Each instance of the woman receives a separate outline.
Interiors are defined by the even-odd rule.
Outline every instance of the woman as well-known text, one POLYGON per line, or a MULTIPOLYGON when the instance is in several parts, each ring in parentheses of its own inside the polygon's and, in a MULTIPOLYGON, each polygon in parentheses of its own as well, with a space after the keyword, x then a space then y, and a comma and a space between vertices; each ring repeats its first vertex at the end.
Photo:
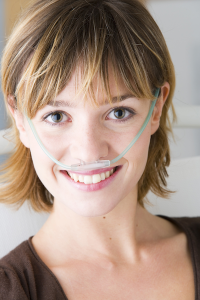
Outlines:
POLYGON ((0 261, 0 299, 67 299, 71 300, 98 299, 198 299, 199 276, 198 239, 200 219, 176 219, 152 215, 144 208, 145 196, 149 190, 162 197, 168 197, 170 193, 166 186, 167 167, 170 163, 168 136, 172 131, 168 115, 169 108, 173 108, 172 101, 175 85, 174 69, 162 34, 146 8, 138 0, 39 0, 29 7, 16 26, 6 46, 2 62, 3 89, 8 110, 12 118, 13 135, 16 142, 16 150, 2 170, 2 180, 5 184, 0 189, 1 202, 22 205, 27 199, 36 211, 50 211, 50 217, 37 234, 17 247, 0 261))

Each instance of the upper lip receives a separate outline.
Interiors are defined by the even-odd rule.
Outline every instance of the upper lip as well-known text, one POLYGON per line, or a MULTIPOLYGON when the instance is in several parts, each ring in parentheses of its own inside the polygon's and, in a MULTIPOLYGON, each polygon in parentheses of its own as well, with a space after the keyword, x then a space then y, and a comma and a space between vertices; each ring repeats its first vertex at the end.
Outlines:
MULTIPOLYGON (((110 171, 118 166, 112 166, 114 167, 102 168, 104 169, 99 169, 88 171, 70 171, 70 170, 66 172, 80 175, 88 176, 86 175, 90 176, 91 175, 104 173, 108 171, 110 171)), ((62 171, 64 171, 63 169, 62 171)))

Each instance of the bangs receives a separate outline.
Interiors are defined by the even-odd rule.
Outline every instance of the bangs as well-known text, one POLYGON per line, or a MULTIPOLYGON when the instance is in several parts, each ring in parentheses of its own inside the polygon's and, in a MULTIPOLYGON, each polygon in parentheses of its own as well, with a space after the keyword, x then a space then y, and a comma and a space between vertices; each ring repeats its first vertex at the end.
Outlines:
MULTIPOLYGON (((37 110, 43 107, 56 98, 56 97, 65 87, 75 71, 77 79, 77 94, 84 93, 85 99, 88 99, 88 94, 94 105, 99 106, 95 95, 99 90, 106 100, 112 104, 109 82, 109 76, 108 69, 110 66, 114 76, 117 87, 118 80, 122 80, 129 91, 135 96, 139 98, 147 98, 152 100, 154 98, 153 91, 163 83, 163 78, 160 78, 162 61, 147 44, 143 37, 139 37, 137 27, 140 26, 136 13, 133 20, 128 15, 125 21, 120 14, 120 9, 107 2, 93 5, 81 0, 82 5, 78 6, 73 9, 72 5, 68 5, 57 7, 57 11, 51 10, 51 16, 48 12, 48 7, 45 7, 47 11, 45 23, 50 25, 41 31, 33 47, 26 52, 27 60, 24 67, 23 74, 18 81, 15 91, 15 95, 18 109, 25 112, 31 119, 36 114, 37 110), (79 74, 78 70, 81 70, 81 79, 79 74), (96 83, 94 89, 94 78, 96 83)), ((30 22, 24 26, 31 26, 30 22)), ((41 16, 37 18, 41 21, 41 16)))

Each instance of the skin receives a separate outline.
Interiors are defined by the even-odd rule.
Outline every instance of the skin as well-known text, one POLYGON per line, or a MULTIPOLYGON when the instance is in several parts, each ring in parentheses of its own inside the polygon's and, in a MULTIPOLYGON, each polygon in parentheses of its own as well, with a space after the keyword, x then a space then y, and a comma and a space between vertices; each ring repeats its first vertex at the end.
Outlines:
MULTIPOLYGON (((110 185, 96 192, 82 192, 72 187, 60 172, 60 168, 47 157, 40 148, 33 135, 25 118, 18 112, 10 109, 16 121, 22 143, 30 149, 37 174, 45 186, 55 197, 53 208, 49 218, 40 231, 33 237, 32 242, 35 249, 39 256, 51 271, 55 274, 68 298, 77 300, 96 299, 177 299, 194 299, 194 281, 191 261, 185 234, 167 220, 152 215, 138 204, 137 199, 138 182, 145 168, 151 135, 155 133, 158 128, 163 106, 167 98, 170 88, 167 82, 161 87, 161 93, 153 112, 151 119, 139 140, 116 165, 122 165, 122 169, 110 185)), ((81 93, 74 101, 75 91, 75 77, 73 76, 69 83, 56 99, 74 103, 76 107, 65 107, 53 108, 47 106, 39 111, 32 121, 45 146, 55 158, 68 165, 78 163, 80 159, 89 162, 99 159, 113 159, 123 151, 140 129, 148 113, 151 102, 147 99, 128 98, 119 105, 136 110, 136 115, 122 127, 111 119, 104 121, 110 110, 110 104, 102 105, 98 108, 92 107, 89 102, 83 103, 83 97, 81 93), (42 116, 53 110, 63 110, 71 116, 72 122, 68 122, 59 129, 60 134, 56 138, 55 130, 49 125, 41 121, 42 116), (61 141, 60 136, 67 137, 61 141)), ((110 72, 109 81, 112 97, 129 93, 122 82, 116 87, 114 78, 110 72)), ((100 105, 103 100, 101 94, 95 93, 100 105)))

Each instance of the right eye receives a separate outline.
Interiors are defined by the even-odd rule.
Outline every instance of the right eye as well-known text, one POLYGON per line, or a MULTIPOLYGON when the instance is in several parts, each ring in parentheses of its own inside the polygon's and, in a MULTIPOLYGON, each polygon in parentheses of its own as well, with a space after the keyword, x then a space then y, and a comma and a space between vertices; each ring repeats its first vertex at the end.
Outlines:
POLYGON ((61 123, 63 123, 68 120, 68 117, 62 112, 57 111, 55 112, 54 112, 48 115, 45 119, 46 120, 50 123, 54 125, 61 123))
POLYGON ((51 117, 52 121, 58 123, 62 121, 63 117, 62 113, 58 112, 57 112, 53 114, 51 114, 51 117))

